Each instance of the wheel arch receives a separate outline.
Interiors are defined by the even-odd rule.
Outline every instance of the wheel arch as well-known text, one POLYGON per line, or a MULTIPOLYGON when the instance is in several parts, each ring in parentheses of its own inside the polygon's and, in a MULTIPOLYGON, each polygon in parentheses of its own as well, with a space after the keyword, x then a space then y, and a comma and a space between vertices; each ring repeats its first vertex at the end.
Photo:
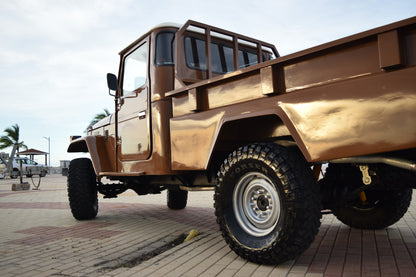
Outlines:
POLYGON ((233 118, 233 117, 224 119, 221 125, 219 126, 215 144, 210 154, 209 163, 209 167, 222 162, 228 155, 232 151, 241 146, 256 142, 273 142, 286 145, 297 146, 301 151, 307 160, 309 156, 303 143, 298 141, 296 130, 293 130, 293 126, 285 124, 287 123, 281 117, 275 113, 267 113, 255 116, 249 115, 245 117, 233 118))
POLYGON ((68 147, 67 152, 72 153, 81 152, 85 152, 83 153, 89 152, 89 149, 86 140, 88 139, 84 137, 80 138, 79 138, 71 142, 69 146, 68 147))

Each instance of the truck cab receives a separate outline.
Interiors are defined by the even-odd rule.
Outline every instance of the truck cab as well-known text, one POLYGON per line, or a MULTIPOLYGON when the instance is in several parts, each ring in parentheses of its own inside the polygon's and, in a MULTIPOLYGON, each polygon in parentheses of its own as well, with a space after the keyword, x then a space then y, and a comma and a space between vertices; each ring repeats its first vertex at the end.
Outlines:
POLYGON ((172 98, 166 94, 195 83, 231 72, 235 72, 256 64, 273 59, 279 56, 275 47, 271 44, 194 21, 189 21, 181 28, 174 24, 162 24, 149 31, 120 52, 120 66, 118 76, 110 75, 115 101, 115 113, 97 123, 88 130, 87 136, 72 142, 67 152, 78 152, 82 151, 90 153, 96 176, 123 179, 145 175, 175 175, 180 173, 172 167, 170 121, 173 115, 173 107, 172 98))

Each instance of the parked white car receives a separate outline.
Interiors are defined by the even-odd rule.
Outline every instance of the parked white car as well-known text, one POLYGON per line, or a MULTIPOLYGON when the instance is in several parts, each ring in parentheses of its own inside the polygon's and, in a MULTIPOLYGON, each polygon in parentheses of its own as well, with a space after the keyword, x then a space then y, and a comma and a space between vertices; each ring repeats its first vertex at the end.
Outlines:
POLYGON ((41 177, 45 177, 48 172, 48 170, 46 166, 42 164, 40 164, 28 158, 24 157, 15 157, 13 160, 13 167, 12 172, 10 177, 13 178, 17 178, 19 175, 20 162, 21 162, 22 170, 22 174, 28 176, 26 177, 31 177, 34 175, 38 175, 41 177))

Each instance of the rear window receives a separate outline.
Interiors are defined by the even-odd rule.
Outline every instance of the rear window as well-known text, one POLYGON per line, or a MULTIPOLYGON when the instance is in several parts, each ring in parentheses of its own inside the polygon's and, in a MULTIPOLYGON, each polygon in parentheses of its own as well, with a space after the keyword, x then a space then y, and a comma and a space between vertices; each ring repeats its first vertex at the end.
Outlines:
POLYGON ((257 53, 253 52, 249 52, 240 50, 238 51, 239 63, 239 69, 247 67, 251 65, 257 64, 257 53))
MULTIPOLYGON (((195 37, 188 36, 184 38, 185 52, 185 56, 187 67, 198 70, 207 70, 207 66, 205 45, 205 41, 195 37)), ((233 54, 233 48, 224 44, 216 42, 211 42, 212 72, 218 74, 222 74, 234 71, 233 54)), ((239 65, 239 69, 247 67, 258 63, 256 50, 252 49, 239 49, 238 53, 239 65)), ((263 51, 262 61, 271 60, 274 56, 267 52, 263 51)))
POLYGON ((205 50, 205 42, 202 40, 196 38, 190 37, 185 37, 185 56, 186 62, 188 67, 195 69, 202 70, 206 70, 207 68, 205 50))

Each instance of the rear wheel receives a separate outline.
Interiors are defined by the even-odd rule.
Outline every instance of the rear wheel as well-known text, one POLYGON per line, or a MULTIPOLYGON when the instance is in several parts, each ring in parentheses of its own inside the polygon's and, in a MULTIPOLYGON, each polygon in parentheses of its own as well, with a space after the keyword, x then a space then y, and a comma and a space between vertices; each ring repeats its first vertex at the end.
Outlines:
MULTIPOLYGON (((393 184, 389 186, 384 179, 378 179, 378 186, 370 187, 362 192, 357 192, 355 197, 351 197, 347 202, 342 199, 334 199, 334 204, 331 208, 334 214, 341 222, 352 227, 364 229, 383 229, 395 223, 402 218, 407 211, 411 202, 412 190, 411 188, 393 184)), ((362 180, 362 176, 358 167, 349 165, 330 165, 321 184, 329 187, 342 189, 345 191, 351 191, 364 186, 362 180)), ((383 174, 376 171, 375 177, 382 178, 383 174)))
POLYGON ((385 190, 366 192, 366 201, 363 202, 358 196, 356 200, 334 210, 334 215, 343 223, 352 227, 364 229, 383 229, 399 221, 407 211, 411 201, 412 189, 405 189, 403 190, 385 190))
POLYGON ((71 160, 69 167, 68 181, 68 194, 71 211, 74 217, 79 220, 86 220, 95 218, 98 212, 97 182, 95 173, 90 159, 83 158, 71 160))
POLYGON ((303 157, 297 151, 273 144, 253 144, 234 151, 223 163, 218 174, 218 182, 215 192, 215 213, 223 235, 230 248, 242 257, 251 261, 264 264, 277 264, 296 257, 309 247, 315 236, 320 225, 320 204, 318 188, 311 171, 303 157))
POLYGON ((188 191, 181 190, 177 189, 168 189, 167 192, 167 206, 171 209, 177 210, 185 208, 187 204, 188 192, 188 191))

